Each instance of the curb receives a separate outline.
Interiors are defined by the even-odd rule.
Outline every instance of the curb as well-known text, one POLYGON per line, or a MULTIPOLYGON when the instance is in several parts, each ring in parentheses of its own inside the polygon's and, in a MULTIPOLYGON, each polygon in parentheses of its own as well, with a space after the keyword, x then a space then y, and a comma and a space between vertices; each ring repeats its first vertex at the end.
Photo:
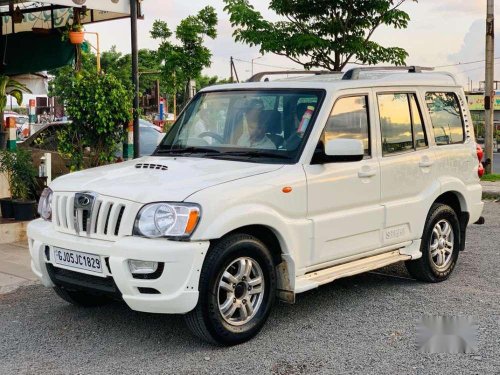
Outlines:
POLYGON ((500 192, 498 191, 493 191, 483 190, 482 197, 483 200, 491 200, 496 201, 500 200, 500 192))

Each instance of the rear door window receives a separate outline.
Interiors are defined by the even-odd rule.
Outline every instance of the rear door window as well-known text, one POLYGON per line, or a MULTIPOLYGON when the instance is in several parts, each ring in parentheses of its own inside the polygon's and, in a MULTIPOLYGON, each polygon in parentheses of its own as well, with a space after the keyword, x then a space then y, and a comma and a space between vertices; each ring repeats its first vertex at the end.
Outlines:
POLYGON ((412 93, 391 93, 389 94, 379 94, 378 99, 379 111, 382 139, 382 147, 383 155, 386 155, 422 149, 428 147, 428 142, 423 121, 422 116, 416 95, 412 93))

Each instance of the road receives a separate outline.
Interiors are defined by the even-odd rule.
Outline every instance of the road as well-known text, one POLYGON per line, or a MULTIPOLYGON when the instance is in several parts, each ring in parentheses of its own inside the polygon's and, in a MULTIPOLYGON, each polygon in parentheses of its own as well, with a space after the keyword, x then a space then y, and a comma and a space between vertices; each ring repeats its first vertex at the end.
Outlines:
POLYGON ((494 153, 493 159, 494 161, 493 169, 493 173, 500 174, 500 153, 494 153))
POLYGON ((369 273, 341 280, 299 296, 296 305, 278 304, 261 334, 250 342, 231 348, 212 347, 192 337, 184 325, 182 317, 143 314, 130 311, 126 306, 117 303, 97 309, 78 309, 67 304, 39 285, 23 287, 13 293, 0 296, 0 374, 122 374, 126 373, 149 374, 333 374, 500 374, 500 281, 498 267, 500 263, 500 203, 487 203, 484 215, 487 221, 483 226, 472 225, 469 230, 466 251, 460 254, 459 263, 450 280, 440 284, 423 284, 410 279, 402 267, 392 266, 375 273, 369 273), (417 322, 425 314, 441 314, 470 316, 475 318, 479 326, 478 349, 475 354, 423 354, 416 351, 415 334, 417 322))

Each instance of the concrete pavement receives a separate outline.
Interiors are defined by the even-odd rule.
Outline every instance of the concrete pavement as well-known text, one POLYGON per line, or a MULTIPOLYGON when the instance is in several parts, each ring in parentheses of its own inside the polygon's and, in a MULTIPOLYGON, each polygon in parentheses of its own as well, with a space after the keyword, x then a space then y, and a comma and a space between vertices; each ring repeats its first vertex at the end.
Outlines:
POLYGON ((30 265, 30 257, 27 245, 26 243, 12 243, 8 244, 0 244, 0 295, 3 294, 9 293, 21 286, 33 284, 37 282, 36 276, 32 273, 30 265))

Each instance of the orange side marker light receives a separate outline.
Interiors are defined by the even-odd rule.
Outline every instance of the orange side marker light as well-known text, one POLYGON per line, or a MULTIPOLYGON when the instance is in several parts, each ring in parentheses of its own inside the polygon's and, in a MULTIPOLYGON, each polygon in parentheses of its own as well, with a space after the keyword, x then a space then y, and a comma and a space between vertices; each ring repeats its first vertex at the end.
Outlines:
POLYGON ((292 192, 293 188, 292 190, 292 187, 283 187, 282 192, 286 194, 292 192))

